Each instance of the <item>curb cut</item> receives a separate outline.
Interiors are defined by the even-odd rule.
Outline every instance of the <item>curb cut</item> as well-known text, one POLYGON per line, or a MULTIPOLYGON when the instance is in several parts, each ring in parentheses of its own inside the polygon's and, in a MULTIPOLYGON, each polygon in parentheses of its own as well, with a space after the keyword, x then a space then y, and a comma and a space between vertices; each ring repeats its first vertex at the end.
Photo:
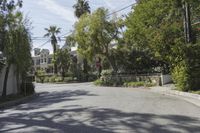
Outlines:
POLYGON ((14 100, 16 101, 11 101, 0 104, 0 109, 3 109, 11 107, 17 105, 22 104, 28 102, 28 101, 33 99, 38 96, 40 95, 36 93, 35 93, 29 96, 24 97, 20 99, 14 100))

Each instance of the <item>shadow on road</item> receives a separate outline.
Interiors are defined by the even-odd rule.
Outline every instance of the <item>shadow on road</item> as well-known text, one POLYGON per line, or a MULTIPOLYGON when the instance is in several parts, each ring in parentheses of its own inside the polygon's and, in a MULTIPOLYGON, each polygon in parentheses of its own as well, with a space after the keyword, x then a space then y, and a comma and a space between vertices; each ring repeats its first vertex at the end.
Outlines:
POLYGON ((28 104, 24 104, 20 105, 15 108, 17 110, 32 110, 36 109, 43 108, 46 106, 49 106, 57 103, 66 102, 82 99, 83 96, 98 96, 95 94, 91 94, 89 91, 79 90, 70 91, 72 90, 66 90, 68 91, 50 92, 52 93, 48 92, 43 92, 39 94, 39 97, 28 104))
MULTIPOLYGON (((77 90, 73 91, 69 91, 46 93, 42 93, 39 98, 28 104, 24 104, 17 107, 11 110, 19 111, 16 113, 12 112, 0 117, 0 132, 4 133, 11 132, 26 132, 29 128, 32 132, 43 133, 47 132, 80 133, 113 133, 117 132, 126 133, 134 133, 132 132, 141 133, 141 132, 148 133, 178 133, 182 132, 195 133, 199 133, 200 129, 200 121, 198 118, 194 118, 178 115, 157 115, 153 114, 133 113, 129 113, 107 108, 87 107, 83 107, 80 105, 72 105, 66 106, 62 109, 53 108, 49 110, 41 110, 48 106, 57 103, 65 101, 77 100, 86 96, 98 96, 86 91, 77 90), (31 112, 24 113, 20 113, 20 111, 24 111, 26 110, 31 112), (10 126, 12 125, 19 125, 17 126, 10 126)), ((4 110, 1 114, 3 113, 7 113, 8 110, 4 110)))

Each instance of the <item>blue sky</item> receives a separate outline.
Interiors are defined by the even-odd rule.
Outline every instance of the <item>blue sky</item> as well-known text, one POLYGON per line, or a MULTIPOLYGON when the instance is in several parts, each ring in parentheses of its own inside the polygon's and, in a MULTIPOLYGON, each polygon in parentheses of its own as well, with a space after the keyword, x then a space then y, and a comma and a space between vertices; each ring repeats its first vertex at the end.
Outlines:
MULTIPOLYGON (((43 37, 45 33, 45 32, 44 28, 48 28, 51 25, 55 25, 61 28, 61 35, 65 34, 71 30, 73 30, 73 26, 74 24, 77 20, 75 16, 74 15, 74 10, 72 7, 76 2, 76 0, 23 0, 23 6, 22 10, 32 23, 32 25, 33 29, 31 31, 33 35, 31 36, 36 37, 43 37)), ((135 2, 135 0, 89 0, 89 3, 91 7, 92 12, 93 11, 99 7, 103 7, 108 8, 110 12, 113 12, 122 8, 135 2)), ((43 39, 41 40, 34 40, 33 43, 33 48, 38 47, 45 43, 48 39, 43 39)), ((131 11, 131 7, 119 13, 118 14, 118 15, 122 15, 127 13, 131 11)), ((51 45, 52 44, 48 43, 47 44, 42 47, 42 48, 46 48, 52 51, 51 45)), ((64 42, 60 42, 59 43, 62 47, 63 43, 64 42)))

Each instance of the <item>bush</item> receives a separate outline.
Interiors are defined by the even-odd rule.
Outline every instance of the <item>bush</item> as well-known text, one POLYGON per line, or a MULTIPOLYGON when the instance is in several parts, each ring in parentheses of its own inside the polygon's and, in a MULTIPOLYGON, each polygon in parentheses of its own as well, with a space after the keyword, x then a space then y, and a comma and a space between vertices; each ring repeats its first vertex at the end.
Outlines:
POLYGON ((147 87, 152 87, 157 85, 154 83, 146 82, 148 83, 145 83, 146 88, 147 87))
POLYGON ((125 81, 124 86, 129 87, 138 87, 145 86, 145 82, 126 82, 125 81))
POLYGON ((41 83, 41 80, 40 79, 36 77, 36 81, 37 83, 41 83))
POLYGON ((44 80, 45 83, 49 82, 49 77, 45 77, 44 80))
POLYGON ((68 82, 73 81, 73 77, 65 77, 64 80, 64 82, 68 82))
POLYGON ((122 85, 117 82, 113 80, 106 81, 99 79, 94 82, 95 85, 104 86, 120 86, 122 85))
POLYGON ((125 82, 123 85, 123 86, 128 87, 139 87, 144 86, 149 87, 156 86, 156 84, 148 82, 125 82))
POLYGON ((98 86, 103 86, 104 84, 102 80, 98 79, 95 81, 94 80, 94 84, 98 86))
POLYGON ((105 76, 114 74, 114 71, 109 69, 107 70, 102 70, 101 75, 101 76, 105 76))
POLYGON ((190 78, 191 80, 189 68, 185 62, 183 62, 179 64, 174 67, 172 71, 172 77, 175 84, 178 89, 182 91, 189 91, 191 89, 191 85, 190 78))
POLYGON ((97 80, 98 77, 97 74, 89 74, 88 81, 90 81, 88 82, 97 80))
POLYGON ((55 82, 63 82, 63 78, 59 76, 55 77, 55 82))
POLYGON ((55 81, 56 77, 57 76, 53 76, 49 78, 49 82, 52 83, 57 82, 55 81))

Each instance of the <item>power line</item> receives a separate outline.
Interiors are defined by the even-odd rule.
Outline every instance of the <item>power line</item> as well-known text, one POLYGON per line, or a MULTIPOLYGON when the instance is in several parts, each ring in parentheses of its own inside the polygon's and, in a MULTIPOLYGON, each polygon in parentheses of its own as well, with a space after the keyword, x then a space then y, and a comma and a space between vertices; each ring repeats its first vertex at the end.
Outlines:
MULTIPOLYGON (((59 36, 58 37, 58 38, 65 39, 66 37, 65 36, 73 32, 72 30, 59 36)), ((35 36, 37 37, 32 37, 33 40, 42 39, 46 39, 44 38, 48 39, 49 38, 43 37, 39 37, 35 36)))
POLYGON ((118 10, 111 13, 105 16, 107 16, 108 17, 112 15, 122 11, 128 8, 133 6, 134 5, 138 3, 133 3, 129 5, 118 10))
MULTIPOLYGON (((128 8, 133 6, 138 3, 133 3, 129 5, 122 8, 107 15, 105 16, 108 17, 112 15, 122 11, 128 8)), ((73 30, 70 30, 70 31, 64 34, 62 34, 61 36, 59 36, 59 38, 65 38, 65 36, 71 33, 75 32, 73 30)), ((50 39, 40 46, 39 46, 39 48, 43 47, 45 45, 47 44, 48 42, 50 42, 50 39)), ((40 37, 35 37, 35 38, 40 38, 40 37)), ((41 37, 42 38, 42 37, 41 37)))
POLYGON ((41 48, 42 47, 51 41, 49 40, 51 39, 48 40, 44 43, 38 47, 36 48, 41 48))

